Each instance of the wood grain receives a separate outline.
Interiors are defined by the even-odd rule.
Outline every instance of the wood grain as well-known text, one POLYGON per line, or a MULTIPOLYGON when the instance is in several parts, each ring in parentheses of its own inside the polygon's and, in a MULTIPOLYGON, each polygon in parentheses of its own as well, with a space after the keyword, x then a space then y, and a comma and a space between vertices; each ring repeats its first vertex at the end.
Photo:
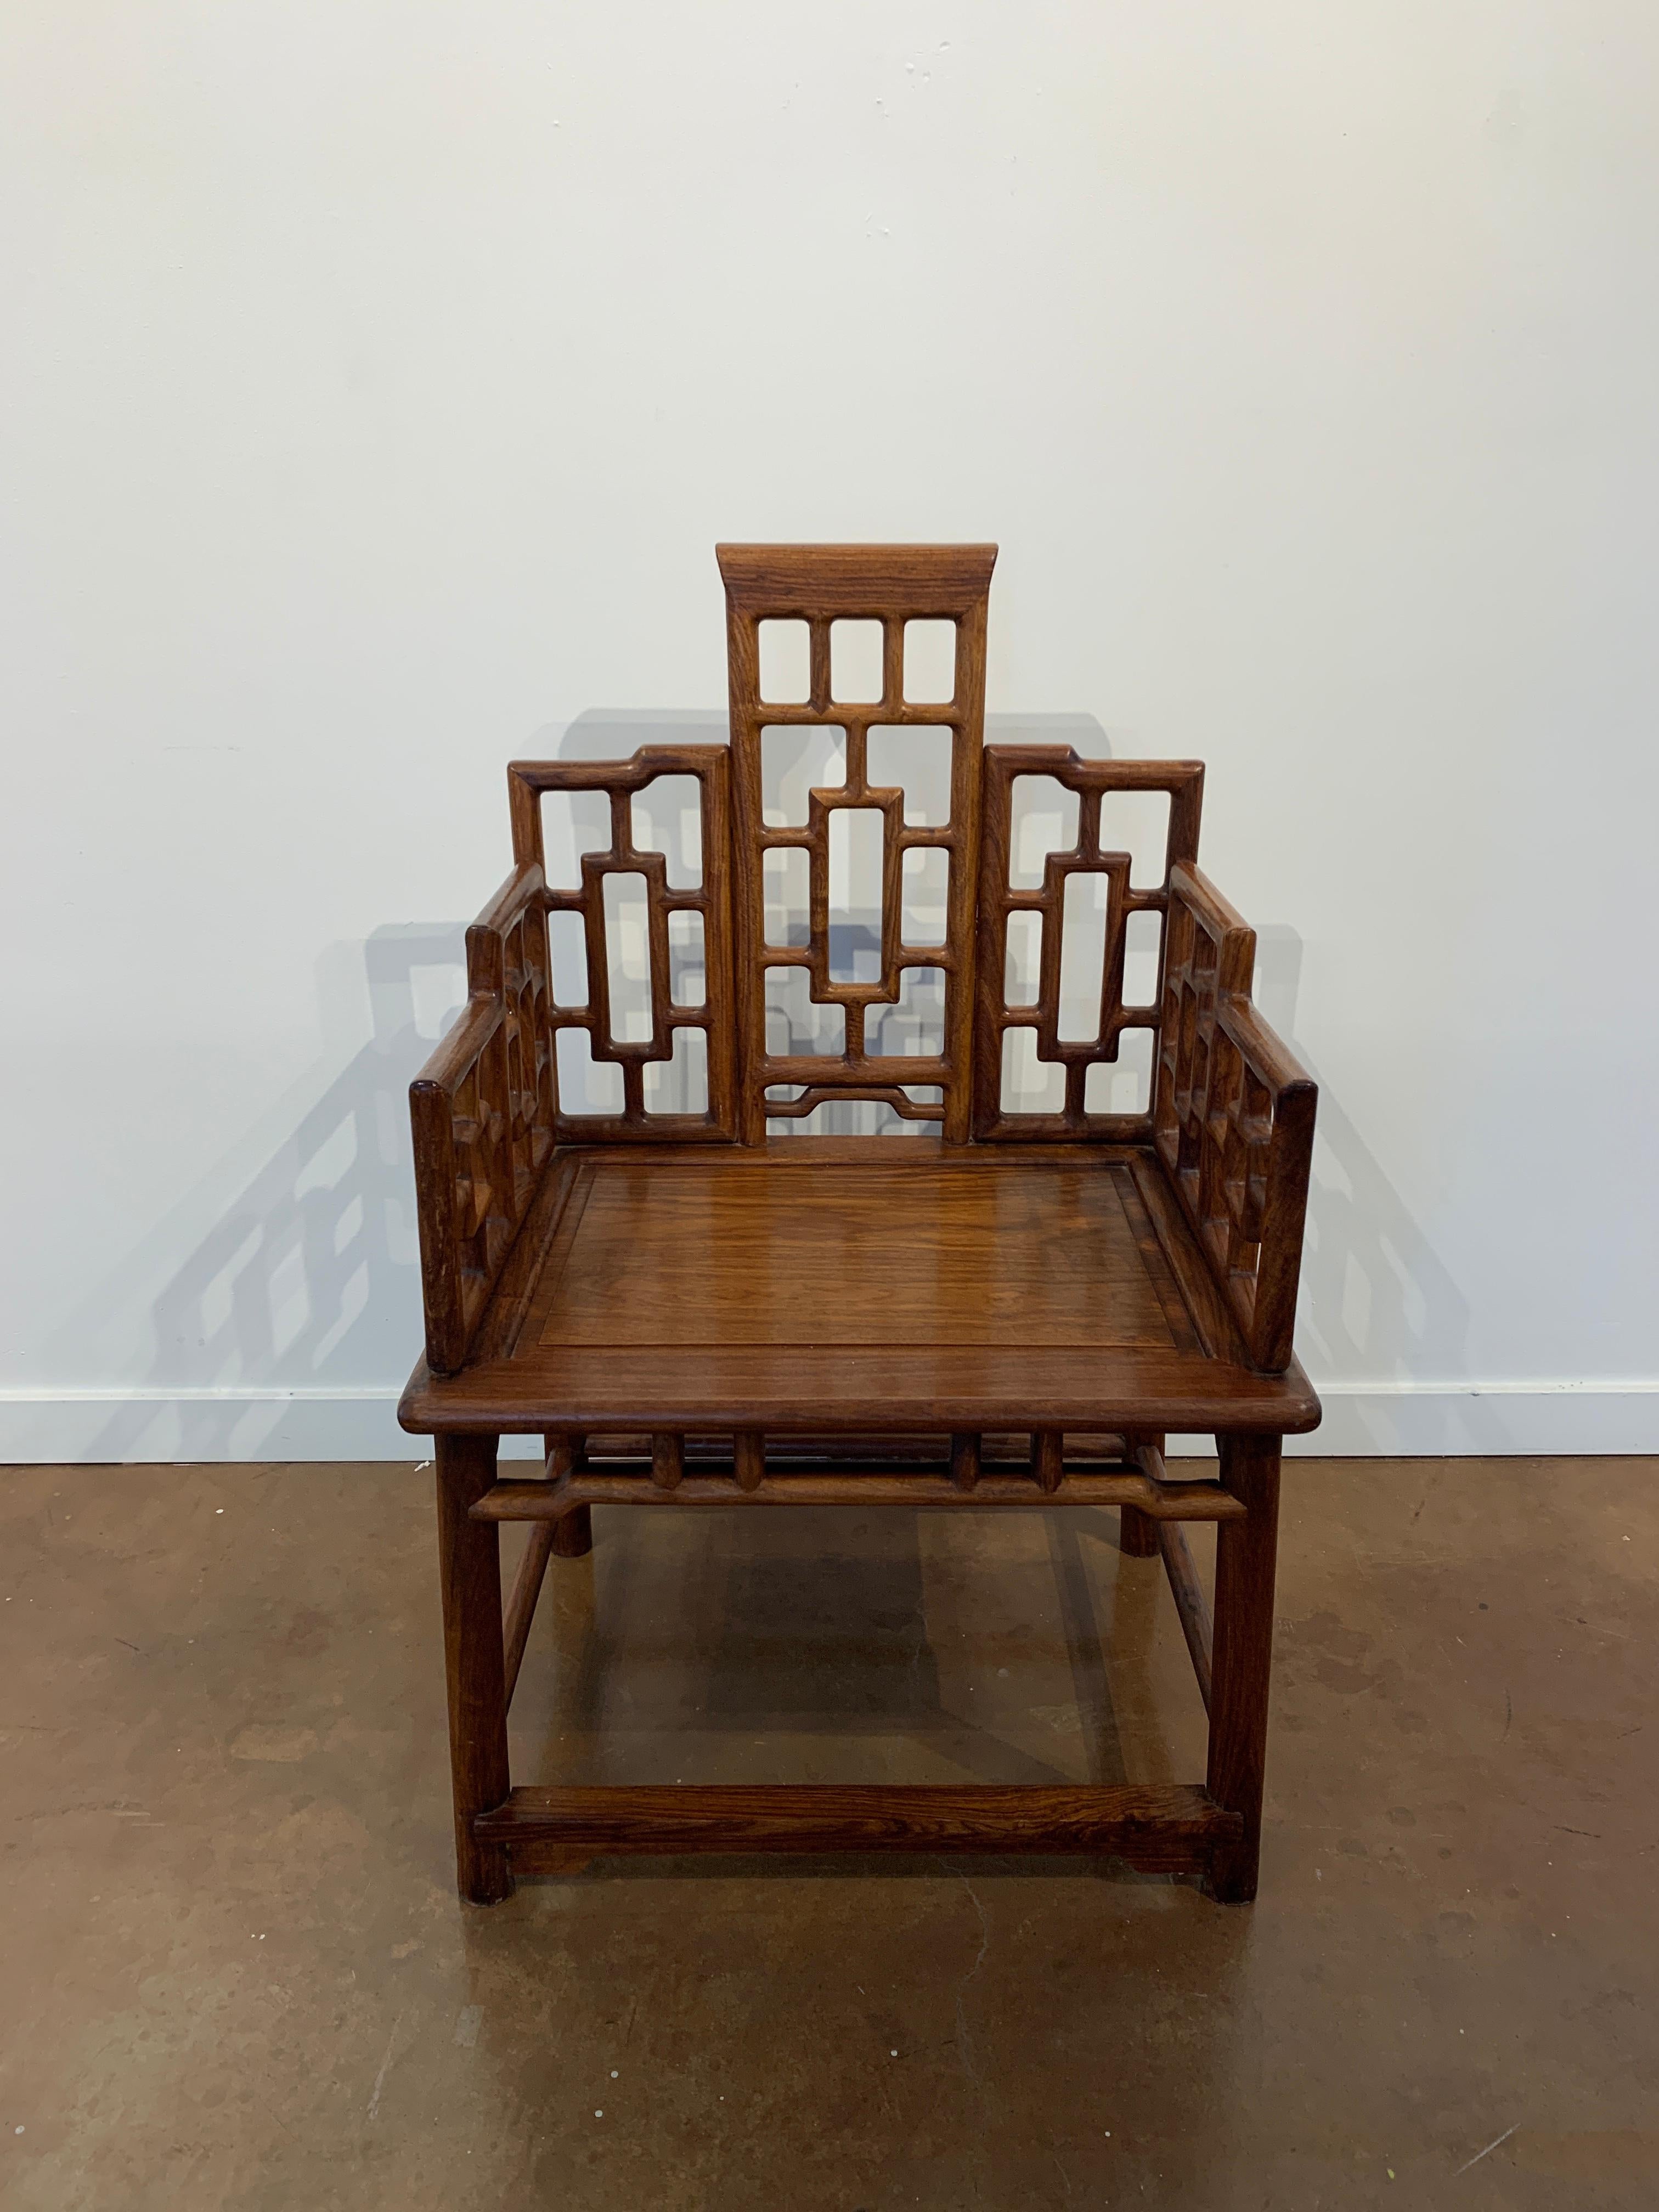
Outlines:
POLYGON ((618 1853, 917 1851, 1112 1855, 1153 1871, 1201 1873, 1237 1834, 1239 1820, 1190 1785, 865 1785, 793 1784, 522 1788, 475 1824, 481 1840, 509 1850, 515 1872, 533 1874, 544 1850, 561 1871, 571 1856, 618 1853))
POLYGON ((980 1155, 974 1171, 924 1171, 877 1157, 846 1165, 793 1161, 784 1140, 763 1172, 714 1153, 679 1166, 635 1154, 599 1164, 568 1256, 550 1297, 532 1309, 535 1341, 547 1346, 969 1344, 1104 1346, 1138 1343, 1175 1348, 1165 1300, 1179 1304, 1179 1290, 1158 1253, 1144 1251, 1127 1208, 1137 1203, 1128 1170, 1081 1159, 1006 1169, 980 1155))
POLYGON ((1197 762, 1085 761, 1070 747, 994 744, 985 747, 979 901, 974 1135, 980 1141, 1063 1138, 1146 1143, 1152 1134, 1152 1110, 1130 1115, 1089 1111, 1084 1100, 1090 1067, 1116 1063, 1125 1030, 1142 1027, 1157 1035, 1163 1018, 1163 968, 1171 872, 1197 853, 1204 772, 1197 762), (1091 874, 1105 878, 1107 906, 1099 1017, 1095 1036, 1086 1040, 1063 1040, 1059 1033, 1064 899, 1068 878, 1091 874), (1079 795, 1079 830, 1070 850, 1048 853, 1040 888, 1016 890, 1011 883, 1014 785, 1024 775, 1047 775, 1079 795), (1166 792, 1171 800, 1160 880, 1150 887, 1132 884, 1130 853, 1102 845, 1102 803, 1115 793, 1166 792), (1018 1026, 1033 1030, 1039 1060, 1066 1070, 1065 1104, 1058 1114, 1010 1109, 1003 1102, 1003 1052, 1006 1032, 1018 1026), (1127 923, 1130 915, 1145 912, 1161 917, 1158 985, 1151 1002, 1126 1005, 1123 995, 1127 923), (1038 992, 1033 1004, 1010 1006, 1006 989, 1008 917, 1018 911, 1041 916, 1038 992))
POLYGON ((466 934, 468 999, 465 1010, 410 1087, 410 1109, 428 1359, 437 1373, 459 1368, 514 1240, 528 1214, 555 1144, 552 1044, 547 1024, 549 974, 540 869, 521 865, 466 934))
MULTIPOLYGON (((726 586, 735 849, 733 871, 741 1139, 753 1145, 765 1137, 768 1087, 800 1083, 823 1097, 890 1097, 894 1085, 938 1086, 943 1097, 938 1116, 946 1142, 964 1142, 970 1123, 975 932, 988 599, 996 547, 781 547, 720 545, 715 550, 726 586), (884 819, 880 975, 870 982, 835 981, 829 969, 829 837, 832 814, 846 808, 874 808, 884 819), (837 728, 846 732, 845 782, 812 790, 805 827, 769 825, 763 804, 762 730, 786 726, 837 728), (951 734, 951 808, 943 825, 907 823, 902 790, 868 781, 868 732, 872 726, 937 727, 951 734), (846 1029, 842 1053, 808 1056, 770 1053, 765 1034, 765 971, 789 965, 807 969, 814 1001, 843 1007, 846 1029), (905 967, 945 971, 944 1049, 902 1059, 866 1050, 866 1023, 870 1009, 896 1002, 905 967), (807 854, 811 891, 808 943, 794 949, 769 945, 764 927, 763 854, 788 848, 807 854), (957 626, 954 697, 945 704, 912 702, 903 692, 903 625, 915 618, 952 619, 957 626), (879 619, 884 635, 882 697, 873 702, 840 702, 831 696, 830 625, 838 618, 879 619), (907 945, 902 936, 901 886, 904 853, 927 848, 949 856, 945 945, 907 945), (763 620, 805 620, 810 633, 811 689, 805 702, 769 702, 762 698, 758 626, 763 620)), ((798 1099, 785 1110, 792 1115, 812 1110, 798 1099)))
MULTIPOLYGON (((1151 1558, 1158 1555, 1158 1526, 1153 1517, 1127 1504, 1120 1511, 1120 1549, 1126 1556, 1151 1558)), ((1163 1437, 1144 1442, 1133 1455, 1138 1467, 1154 1485, 1162 1486, 1169 1479, 1163 1455, 1163 1437)))
POLYGON ((1237 1839, 1218 1855, 1211 1874, 1214 1894, 1224 1902, 1246 1902, 1256 1895, 1270 1686, 1280 1466, 1279 1439, 1232 1435, 1218 1437, 1223 1485, 1247 1507, 1246 1517, 1218 1527, 1207 1789, 1216 1801, 1242 1815, 1243 1826, 1237 1839))
POLYGON ((1209 1606, 1186 1537, 1177 1524, 1168 1519, 1152 1522, 1156 1548, 1161 1554, 1206 1711, 1212 1708, 1213 1627, 1209 1606))
POLYGON ((1197 1234, 1203 1259, 1236 1317, 1253 1364, 1264 1371, 1282 1372, 1290 1363, 1316 1103, 1316 1086, 1258 1016, 1249 998, 1255 957, 1255 935, 1193 865, 1172 869, 1164 1009, 1155 1102, 1155 1134, 1158 1158, 1197 1234))
POLYGON ((1200 1480, 1156 1486, 1138 1472, 1075 1470, 1060 1467, 1049 1437, 1050 1450, 1023 1474, 981 1471, 968 1489, 955 1458, 943 1469, 832 1462, 823 1468, 741 1479, 738 1464, 664 1480, 656 1475, 657 1457, 638 1472, 611 1472, 592 1465, 556 1483, 532 1480, 500 1481, 471 1508, 474 1517, 492 1522, 558 1520, 568 1512, 595 1503, 695 1506, 849 1504, 860 1507, 1024 1508, 1074 1505, 1132 1505, 1152 1520, 1219 1520, 1242 1517, 1243 1507, 1218 1485, 1200 1480))
MULTIPOLYGON (((573 1516, 565 1516, 557 1522, 544 1521, 534 1523, 509 1597, 503 1628, 504 1659, 504 1703, 510 1707, 549 1561, 554 1553, 556 1537, 573 1516)), ((475 1506, 472 1517, 479 1517, 475 1506)))
POLYGON ((1130 1346, 1083 1357, 1074 1346, 660 1345, 617 1346, 538 1345, 510 1360, 483 1363, 442 1379, 417 1368, 399 1406, 399 1422, 412 1433, 672 1431, 684 1435, 761 1428, 769 1434, 864 1432, 878 1424, 892 1432, 997 1432, 1048 1425, 1069 1432, 1152 1429, 1166 1432, 1306 1432, 1321 1418, 1318 1398, 1296 1364, 1281 1376, 1177 1351, 1130 1346))
POLYGON ((490 1904, 512 1893, 513 1875, 504 1850, 475 1832, 475 1816, 507 1799, 509 1781, 498 1528, 471 1517, 471 1508, 493 1486, 497 1445, 494 1436, 441 1437, 435 1454, 440 1580, 444 1629, 459 1894, 466 1901, 490 1904))
POLYGON ((641 748, 627 762, 514 762, 507 769, 515 847, 521 867, 544 868, 540 799, 546 793, 599 792, 608 799, 611 833, 607 848, 580 854, 579 890, 541 890, 544 940, 546 913, 571 912, 582 917, 587 972, 586 998, 580 1005, 544 1000, 550 1039, 562 1028, 586 1030, 593 1060, 621 1068, 624 1105, 619 1116, 556 1111, 553 1126, 559 1142, 729 1141, 734 1133, 733 1028, 731 1012, 729 762, 724 747, 690 744, 641 748), (642 878, 647 897, 651 1035, 642 1042, 621 1040, 613 1033, 604 895, 606 878, 624 874, 642 878), (660 776, 690 776, 699 784, 701 880, 696 887, 671 887, 665 854, 634 843, 632 799, 660 776), (698 1030, 707 1037, 708 1105, 702 1115, 652 1111, 645 1103, 644 1075, 648 1064, 672 1060, 675 1032, 698 1030), (678 912, 699 914, 702 921, 706 995, 701 1005, 683 1006, 672 997, 669 915, 678 912))

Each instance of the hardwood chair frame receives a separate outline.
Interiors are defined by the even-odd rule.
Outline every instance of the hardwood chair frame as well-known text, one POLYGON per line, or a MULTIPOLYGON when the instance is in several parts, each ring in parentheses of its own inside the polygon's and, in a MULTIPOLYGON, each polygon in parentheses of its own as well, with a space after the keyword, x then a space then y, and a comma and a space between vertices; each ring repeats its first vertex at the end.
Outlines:
POLYGON ((614 763, 514 763, 508 771, 515 869, 467 935, 468 1005, 410 1090, 428 1346, 399 1409, 406 1430, 434 1436, 459 1890, 480 1904, 510 1894, 516 1875, 562 1869, 600 1852, 886 1850, 1115 1853, 1141 1867, 1197 1875, 1221 1900, 1249 1899, 1257 1887, 1282 1436, 1316 1426, 1320 1407, 1291 1346, 1316 1107, 1316 1088, 1250 1004, 1255 935, 1197 868, 1202 764, 1082 760, 1067 747, 983 744, 985 625, 994 547, 719 547, 728 610, 731 744, 653 746, 614 763), (953 1510, 1115 1505, 1126 1553, 1163 1559, 1211 1726, 1202 1785, 513 1787, 506 1718, 549 1560, 590 1550, 594 1503, 667 1506, 886 1504, 953 1510), (825 1299, 846 1301, 893 1213, 915 1220, 935 1270, 903 1309, 915 1342, 886 1342, 879 1320, 803 1335, 743 1255, 815 1252, 814 1207, 844 1219, 850 1259, 823 1261, 825 1299), (848 806, 878 814, 884 828, 878 974, 851 981, 831 972, 830 825, 848 806), (1104 879, 1101 1018, 1091 1038, 1060 1035, 1060 969, 1066 883, 1079 872, 1104 879), (845 781, 811 788, 804 823, 769 819, 762 781, 765 732, 828 727, 844 732, 845 781), (604 887, 618 872, 643 884, 651 1034, 621 1037, 612 1018, 604 887), (1077 795, 1079 835, 1031 889, 1015 884, 1011 845, 1015 781, 1036 774, 1077 795), (951 750, 948 819, 911 819, 905 789, 871 782, 871 731, 936 730, 951 750), (702 828, 699 882, 675 888, 663 854, 637 843, 633 801, 660 775, 696 778, 702 828), (845 1024, 839 1053, 769 1048, 765 976, 793 966, 845 1024), (605 794, 610 843, 582 854, 574 889, 548 886, 541 801, 550 792, 605 794), (941 1048, 884 1053, 867 1031, 912 967, 943 972, 941 1048), (1129 854, 1103 842, 1103 811, 1119 793, 1152 791, 1170 800, 1161 878, 1137 884, 1129 854), (884 1103, 937 1139, 768 1138, 768 1128, 850 1098, 884 1103), (557 1040, 574 1029, 621 1079, 620 1110, 596 1115, 561 1105, 557 1040), (1144 1111, 1092 1108, 1089 1080, 1134 1029, 1152 1032, 1152 1085, 1144 1111), (831 626, 848 619, 882 624, 881 698, 836 699, 831 626), (807 854, 806 941, 769 940, 763 873, 769 850, 807 854), (907 696, 907 624, 955 623, 954 690, 947 702, 907 696), (1006 1100, 1006 1040, 1021 1027, 1064 1078, 1059 1110, 1026 1113, 1006 1100), (708 1099, 701 1112, 653 1108, 648 1077, 689 1029, 705 1039, 708 1099), (758 635, 768 621, 805 624, 810 674, 803 700, 763 699, 758 635), (945 854, 944 942, 908 942, 902 919, 906 854, 945 854), (588 983, 580 1003, 555 1000, 548 916, 580 915, 588 983), (1158 989, 1149 1002, 1123 1001, 1128 921, 1158 917, 1158 989), (671 985, 670 917, 695 914, 702 936, 703 997, 684 1003, 671 985), (1162 1450, 1172 1430, 1217 1437, 1219 1480, 1176 1480, 1162 1450), (1008 998, 1010 916, 1039 917, 1036 998, 1008 998), (1213 1620, 1182 1528, 1195 1519, 1218 1526, 1213 1620), (501 1434, 540 1436, 546 1463, 538 1479, 498 1475, 501 1434), (498 1539, 503 1521, 531 1523, 530 1542, 503 1618, 498 1539), (1019 1262, 1047 1235, 1074 1269, 1075 1304, 1019 1262))

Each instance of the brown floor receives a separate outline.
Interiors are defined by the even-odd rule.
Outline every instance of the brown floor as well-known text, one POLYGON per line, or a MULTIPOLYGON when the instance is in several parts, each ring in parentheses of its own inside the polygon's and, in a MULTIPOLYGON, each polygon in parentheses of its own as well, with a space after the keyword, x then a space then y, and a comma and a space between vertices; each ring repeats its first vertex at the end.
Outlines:
MULTIPOLYGON (((1219 1908, 1182 1884, 1084 1863, 613 1862, 479 1911, 453 1899, 429 1474, 390 1467, 9 1470, 4 1488, 0 1654, 7 1869, 0 1936, 0 2197, 9 2209, 567 2207, 569 2212, 934 2208, 1650 2207, 1659 2203, 1658 1494, 1653 1462, 1302 1462, 1289 1467, 1263 1893, 1254 1908, 1219 1908)), ((514 1712, 516 1778, 1200 1778, 1203 1720, 1158 1563, 1120 1558, 1114 1517, 599 1510, 592 1559, 555 1564, 514 1712)))

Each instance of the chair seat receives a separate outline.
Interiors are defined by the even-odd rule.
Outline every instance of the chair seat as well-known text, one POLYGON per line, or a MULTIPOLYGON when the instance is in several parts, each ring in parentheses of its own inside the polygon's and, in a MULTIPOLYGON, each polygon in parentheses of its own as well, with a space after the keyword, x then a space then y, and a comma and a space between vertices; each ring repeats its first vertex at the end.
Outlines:
POLYGON ((461 1372, 440 1378, 417 1368, 399 1411, 413 1432, 765 1430, 776 1435, 1048 1429, 1302 1432, 1317 1425, 1319 1403, 1299 1366, 1279 1376, 1254 1372, 1153 1152, 1097 1144, 942 1147, 927 1139, 786 1139, 759 1147, 619 1145, 563 1149, 552 1159, 461 1372))

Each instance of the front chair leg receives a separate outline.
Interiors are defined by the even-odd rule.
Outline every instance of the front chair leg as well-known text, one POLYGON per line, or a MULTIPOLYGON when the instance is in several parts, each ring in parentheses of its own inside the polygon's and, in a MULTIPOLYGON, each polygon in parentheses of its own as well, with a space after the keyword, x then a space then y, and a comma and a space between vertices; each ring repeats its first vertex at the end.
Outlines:
POLYGON ((495 1437, 438 1437, 435 1450, 440 1567, 447 1662, 449 1732, 456 1841, 458 1890, 463 1899, 481 1905, 497 1902, 513 1894, 514 1879, 506 1846, 478 1842, 473 1829, 474 1816, 504 1803, 510 1789, 507 1727, 498 1524, 469 1518, 469 1509, 495 1480, 497 1440, 495 1437))
POLYGON ((1244 1828, 1239 1841, 1218 1850, 1210 1871, 1211 1893, 1223 1902, 1247 1902, 1256 1895, 1271 1667, 1280 1466, 1280 1437, 1223 1436, 1218 1437, 1222 1483, 1248 1510, 1248 1518, 1218 1523, 1207 1790, 1216 1802, 1243 1815, 1244 1828))

